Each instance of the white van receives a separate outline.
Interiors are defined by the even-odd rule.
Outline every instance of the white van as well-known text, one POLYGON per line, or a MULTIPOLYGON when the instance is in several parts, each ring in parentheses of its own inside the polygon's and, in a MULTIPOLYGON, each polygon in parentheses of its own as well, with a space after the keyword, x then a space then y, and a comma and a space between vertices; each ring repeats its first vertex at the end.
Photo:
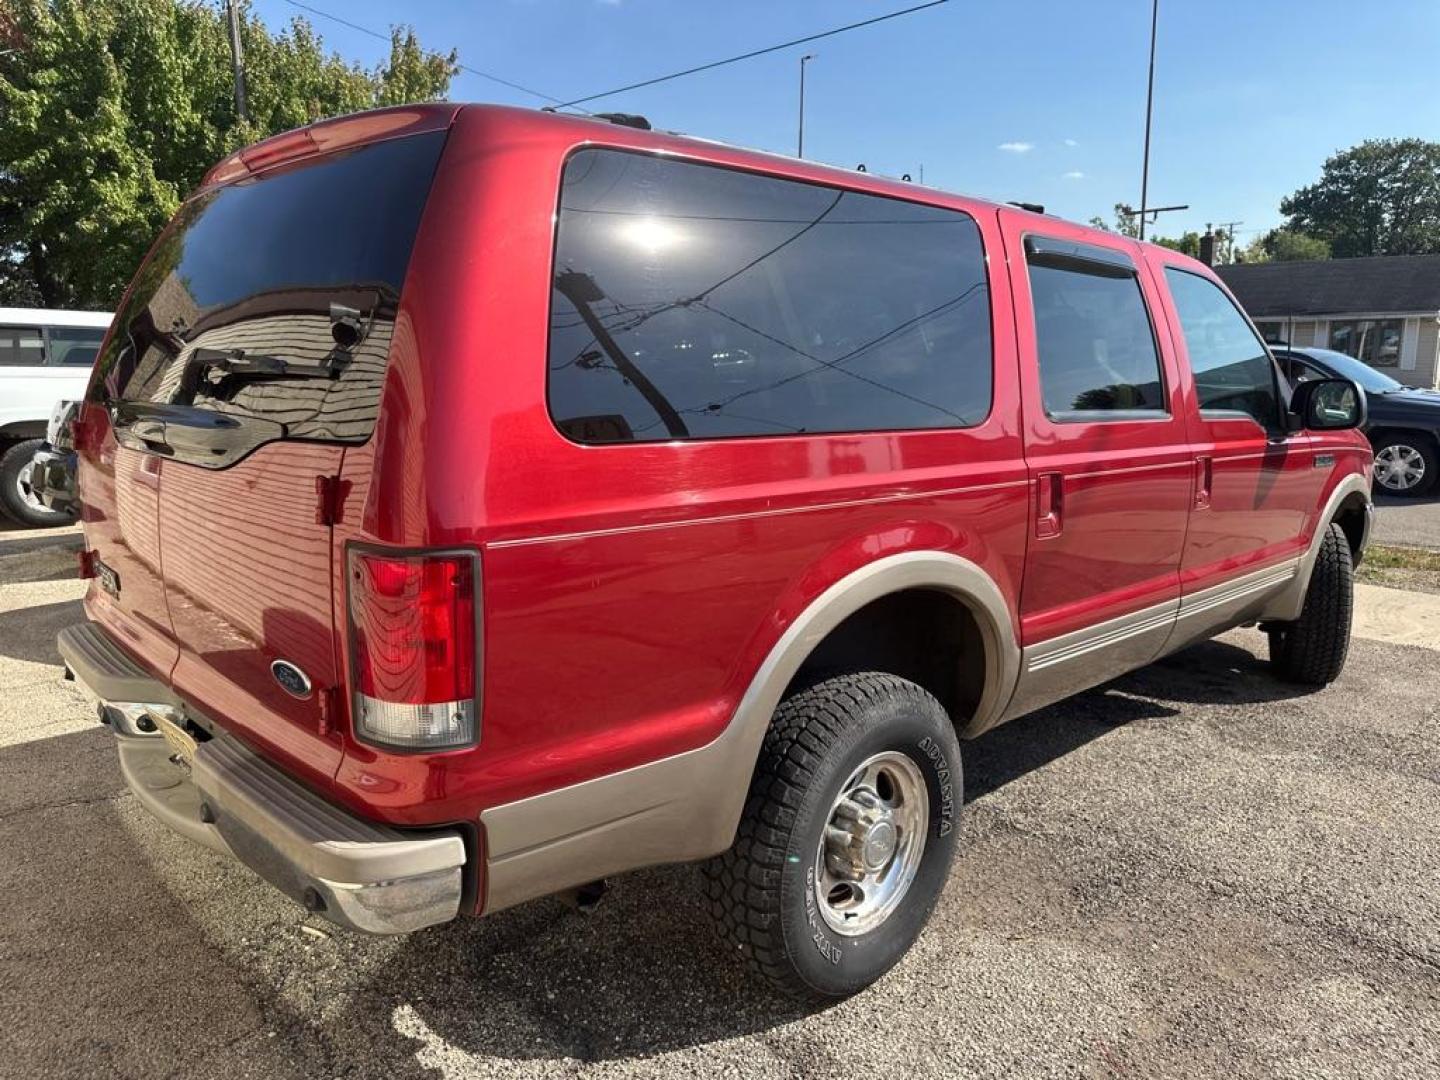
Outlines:
POLYGON ((37 525, 56 524, 67 520, 66 515, 49 509, 41 503, 29 484, 33 456, 43 443, 47 423, 57 401, 82 398, 104 333, 112 320, 111 313, 0 307, 0 511, 23 523, 37 525))

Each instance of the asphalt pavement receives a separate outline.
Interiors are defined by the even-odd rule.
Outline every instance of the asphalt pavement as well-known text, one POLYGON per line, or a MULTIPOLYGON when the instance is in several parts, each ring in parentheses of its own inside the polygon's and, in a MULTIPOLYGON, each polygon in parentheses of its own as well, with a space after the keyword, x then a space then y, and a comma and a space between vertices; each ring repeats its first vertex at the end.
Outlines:
POLYGON ((1421 498, 1400 498, 1376 493, 1376 515, 1372 536, 1373 542, 1390 545, 1425 548, 1440 550, 1440 492, 1421 498))
POLYGON ((1322 693, 1304 693, 1269 676, 1259 634, 1239 630, 966 744, 967 798, 960 859, 930 925, 911 954, 873 989, 825 1010, 801 1012, 753 982, 708 928, 694 867, 665 868, 622 877, 592 915, 550 900, 396 939, 362 938, 314 920, 238 866, 166 832, 124 790, 108 735, 74 688, 61 681, 53 633, 80 616, 70 533, 0 532, 0 1077, 198 1078, 651 1076, 810 1077, 1434 1077, 1440 1074, 1440 650, 1357 637, 1343 678, 1322 693))

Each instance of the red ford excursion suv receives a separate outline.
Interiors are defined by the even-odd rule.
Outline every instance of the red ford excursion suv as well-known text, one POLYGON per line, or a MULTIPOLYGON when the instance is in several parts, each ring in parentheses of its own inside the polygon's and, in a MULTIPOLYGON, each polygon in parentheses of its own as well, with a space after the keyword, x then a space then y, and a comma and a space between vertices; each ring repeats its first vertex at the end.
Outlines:
POLYGON ((266 140, 221 162, 182 207, 139 269, 101 352, 77 428, 88 620, 60 634, 67 671, 99 701, 133 793, 174 830, 235 857, 314 913, 367 932, 403 932, 575 889, 644 865, 703 859, 715 917, 743 955, 782 989, 811 1000, 856 992, 896 962, 923 927, 953 859, 962 804, 961 740, 1241 623, 1268 629, 1277 674, 1319 686, 1338 676, 1348 648, 1352 566, 1364 550, 1372 512, 1361 392, 1343 379, 1286 385, 1249 321, 1207 268, 1178 254, 1013 207, 596 119, 442 103, 351 116, 266 140))

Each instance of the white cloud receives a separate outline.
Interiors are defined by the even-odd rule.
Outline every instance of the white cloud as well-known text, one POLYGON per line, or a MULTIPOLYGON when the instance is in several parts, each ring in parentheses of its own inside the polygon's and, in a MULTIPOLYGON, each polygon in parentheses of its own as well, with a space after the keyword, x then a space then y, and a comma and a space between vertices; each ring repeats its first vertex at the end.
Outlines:
POLYGON ((1021 141, 1010 141, 999 144, 997 148, 1003 151, 1019 154, 1023 154, 1031 151, 1034 147, 1033 143, 1021 141))
POLYGON ((1078 142, 1072 138, 1067 138, 1063 140, 1065 146, 1072 148, 1078 146, 1078 142))
POLYGON ((1063 179, 1072 180, 1079 180, 1084 179, 1085 175, 1082 171, 1076 170, 1072 170, 1063 174, 1063 179))

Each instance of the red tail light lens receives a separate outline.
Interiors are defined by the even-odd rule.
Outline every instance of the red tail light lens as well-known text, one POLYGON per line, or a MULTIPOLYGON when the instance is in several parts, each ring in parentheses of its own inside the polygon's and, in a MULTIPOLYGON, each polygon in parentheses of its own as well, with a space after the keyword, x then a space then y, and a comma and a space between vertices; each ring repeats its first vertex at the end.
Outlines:
POLYGON ((450 748, 476 742, 477 640, 476 557, 464 554, 393 555, 365 550, 349 551, 349 620, 352 647, 356 735, 363 741, 413 749, 450 748))

